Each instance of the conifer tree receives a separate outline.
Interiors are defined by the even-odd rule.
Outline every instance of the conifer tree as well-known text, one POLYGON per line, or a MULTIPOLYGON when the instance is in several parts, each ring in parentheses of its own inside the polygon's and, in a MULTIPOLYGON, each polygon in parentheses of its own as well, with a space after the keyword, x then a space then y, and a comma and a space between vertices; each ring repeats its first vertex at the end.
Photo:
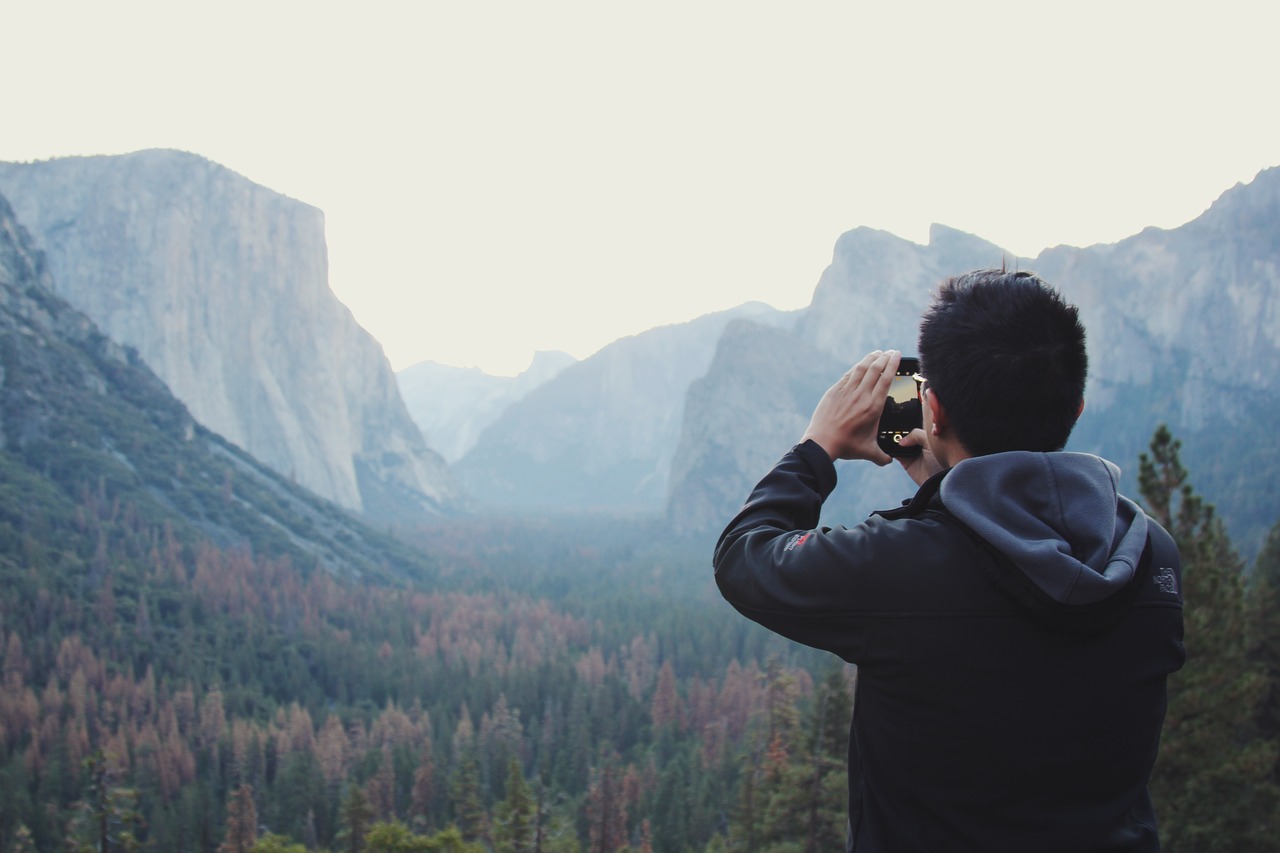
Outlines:
POLYGON ((742 757, 737 799, 725 844, 732 851, 757 851, 763 849, 768 828, 765 824, 771 796, 785 785, 788 766, 793 752, 798 748, 796 734, 799 718, 796 703, 798 688, 795 677, 787 672, 776 657, 767 662, 764 675, 765 701, 763 711, 754 718, 746 739, 748 746, 742 757))
POLYGON ((347 853, 363 853, 365 845, 365 838, 374 815, 361 786, 352 784, 342 806, 342 816, 345 826, 344 833, 347 853))
POLYGON ((394 761, 389 747, 384 745, 381 750, 377 769, 365 784, 365 795, 376 819, 382 821, 395 819, 395 790, 394 761))
POLYGON ((414 772, 409 811, 411 827, 420 832, 425 830, 430 819, 435 792, 434 776, 435 772, 430 740, 426 739, 420 760, 414 772))
POLYGON ((586 809, 590 853, 612 853, 621 849, 626 841, 626 805, 622 796, 621 775, 618 770, 619 755, 608 745, 601 747, 600 762, 591 774, 591 783, 588 791, 586 809))
POLYGON ((1193 491, 1179 457, 1181 443, 1162 425, 1140 460, 1139 485, 1149 513, 1173 534, 1181 554, 1187 660, 1183 670, 1169 678, 1169 701, 1160 750, 1151 785, 1166 851, 1245 851, 1274 849, 1274 834, 1277 829, 1277 790, 1270 777, 1275 764, 1274 744, 1257 737, 1252 725, 1264 696, 1264 678, 1259 666, 1249 661, 1243 565, 1213 508, 1193 491))
POLYGON ((532 853, 580 853, 581 849, 572 817, 567 811, 557 797, 553 797, 550 792, 546 778, 538 781, 534 798, 534 827, 532 853))
POLYGON ((494 848, 497 853, 534 853, 536 838, 536 803, 523 774, 523 770, 517 757, 512 756, 509 761, 506 785, 506 798, 495 807, 493 826, 494 848))
POLYGON ((227 805, 226 831, 223 842, 218 846, 218 853, 249 853, 257 841, 258 818, 251 785, 241 783, 227 805))
MULTIPOLYGON (((1258 723, 1261 736, 1273 740, 1280 739, 1280 521, 1271 528, 1264 546, 1255 561, 1251 586, 1252 612, 1255 635, 1251 647, 1255 659, 1264 669, 1267 687, 1266 694, 1259 711, 1258 723)), ((1272 776, 1274 781, 1280 781, 1280 762, 1272 776)))
POLYGON ((656 824, 651 829, 660 846, 666 849, 679 849, 690 834, 691 814, 689 771, 690 763, 687 751, 681 751, 667 760, 660 773, 653 801, 653 814, 656 824))
POLYGON ((86 798, 74 807, 68 829, 65 848, 76 853, 131 853, 140 849, 137 830, 142 818, 137 809, 138 794, 136 790, 118 785, 118 772, 100 749, 82 762, 88 774, 88 783, 85 790, 86 798))
POLYGON ((484 840, 488 834, 487 819, 481 786, 479 761, 475 749, 471 746, 459 758, 450 781, 450 796, 455 820, 464 838, 468 841, 475 842, 484 840))
POLYGON ((848 725, 852 708, 852 700, 842 664, 832 668, 818 688, 803 722, 804 735, 800 747, 786 764, 769 771, 774 778, 762 818, 761 836, 765 843, 761 849, 773 851, 803 851, 807 853, 840 849, 845 841, 847 801, 847 787, 844 766, 847 759, 848 725))

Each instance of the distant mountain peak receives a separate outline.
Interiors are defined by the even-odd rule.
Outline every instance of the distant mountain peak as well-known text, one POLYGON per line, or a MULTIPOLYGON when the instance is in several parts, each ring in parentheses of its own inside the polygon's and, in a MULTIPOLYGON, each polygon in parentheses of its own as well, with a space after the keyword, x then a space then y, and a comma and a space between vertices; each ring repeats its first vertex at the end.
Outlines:
POLYGON ((987 254, 993 258, 991 266, 999 266, 999 258, 1006 257, 1013 261, 1014 255, 991 242, 970 233, 939 223, 932 223, 929 229, 929 247, 947 253, 987 254))

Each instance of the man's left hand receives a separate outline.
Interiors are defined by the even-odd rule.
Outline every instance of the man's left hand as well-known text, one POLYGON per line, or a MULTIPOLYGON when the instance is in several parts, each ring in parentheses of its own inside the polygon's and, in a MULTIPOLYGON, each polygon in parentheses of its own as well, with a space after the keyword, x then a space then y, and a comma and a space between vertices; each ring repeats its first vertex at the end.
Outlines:
POLYGON ((897 350, 877 351, 868 354, 827 390, 817 406, 802 440, 812 439, 820 445, 832 459, 864 459, 882 466, 893 461, 877 444, 878 425, 902 354, 897 350))

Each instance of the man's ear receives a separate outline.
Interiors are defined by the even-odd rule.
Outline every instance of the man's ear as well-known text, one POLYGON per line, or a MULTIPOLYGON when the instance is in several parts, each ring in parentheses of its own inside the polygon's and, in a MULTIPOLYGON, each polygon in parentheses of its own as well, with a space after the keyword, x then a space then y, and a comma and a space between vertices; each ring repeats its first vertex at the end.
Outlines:
POLYGON ((946 410, 935 393, 925 393, 926 402, 930 409, 932 428, 932 434, 936 436, 940 435, 939 431, 939 427, 945 428, 949 425, 946 410))
POLYGON ((1085 408, 1085 399, 1083 396, 1080 401, 1077 413, 1076 419, 1078 420, 1081 415, 1082 415, 1085 408))

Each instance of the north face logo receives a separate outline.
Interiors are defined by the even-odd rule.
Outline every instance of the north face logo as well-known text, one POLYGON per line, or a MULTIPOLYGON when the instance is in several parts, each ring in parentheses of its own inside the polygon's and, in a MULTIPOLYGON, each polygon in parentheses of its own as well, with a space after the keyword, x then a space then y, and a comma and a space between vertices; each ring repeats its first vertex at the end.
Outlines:
POLYGON ((790 538, 784 547, 784 551, 789 552, 803 544, 810 537, 811 533, 796 533, 790 538))
POLYGON ((1153 580, 1157 586, 1162 592, 1170 594, 1179 594, 1177 577, 1172 568, 1166 567, 1162 567, 1153 574, 1153 580))

